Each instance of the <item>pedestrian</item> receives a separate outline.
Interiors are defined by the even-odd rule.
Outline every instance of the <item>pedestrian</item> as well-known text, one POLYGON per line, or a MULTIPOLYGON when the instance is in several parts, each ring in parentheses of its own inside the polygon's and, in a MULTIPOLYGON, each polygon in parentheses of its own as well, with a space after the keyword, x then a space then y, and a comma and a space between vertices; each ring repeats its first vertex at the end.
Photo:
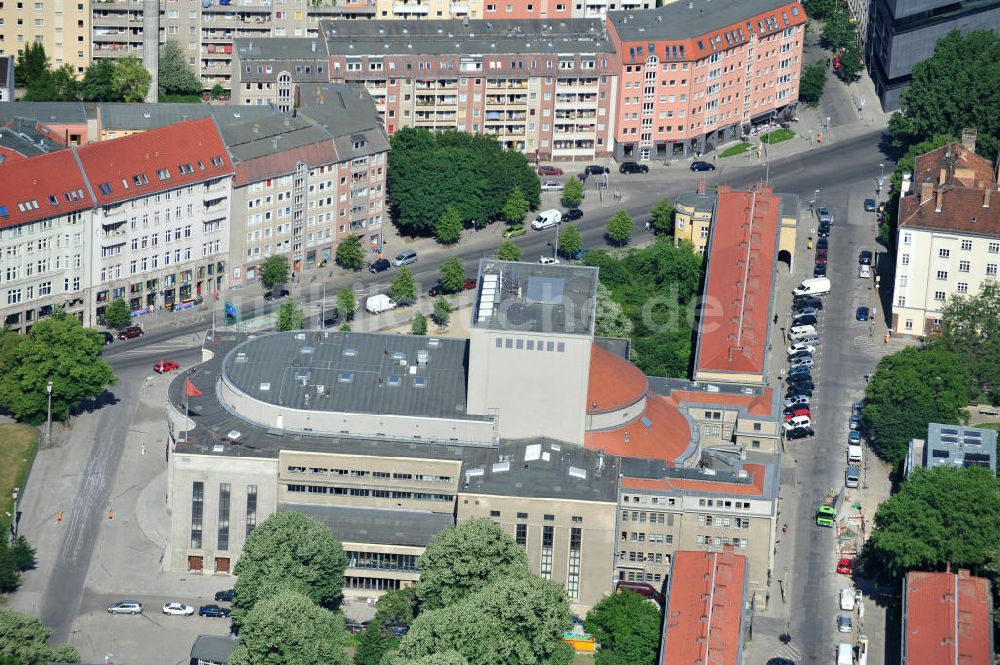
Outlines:
POLYGON ((143 441, 141 444, 141 455, 144 456, 146 451, 145 443, 143 441))
POLYGON ((779 318, 777 314, 775 314, 773 318, 773 324, 777 324, 779 318))
POLYGON ((650 230, 650 222, 647 220, 645 223, 645 228, 647 232, 650 230))

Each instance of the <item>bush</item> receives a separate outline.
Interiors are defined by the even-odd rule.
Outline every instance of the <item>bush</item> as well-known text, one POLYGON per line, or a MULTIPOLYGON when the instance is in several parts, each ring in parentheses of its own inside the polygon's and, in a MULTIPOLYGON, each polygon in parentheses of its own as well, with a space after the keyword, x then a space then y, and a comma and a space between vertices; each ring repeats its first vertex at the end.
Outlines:
POLYGON ((750 144, 746 143, 739 143, 726 149, 719 154, 719 158, 724 158, 739 155, 748 152, 751 148, 750 144))
POLYGON ((796 134, 790 129, 780 128, 762 135, 761 138, 761 142, 771 145, 792 139, 796 134))

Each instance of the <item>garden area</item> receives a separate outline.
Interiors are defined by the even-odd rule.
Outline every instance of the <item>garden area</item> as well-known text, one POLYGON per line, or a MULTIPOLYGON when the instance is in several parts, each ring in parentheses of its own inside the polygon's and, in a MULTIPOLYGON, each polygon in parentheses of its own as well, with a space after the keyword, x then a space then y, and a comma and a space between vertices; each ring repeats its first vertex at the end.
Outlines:
POLYGON ((5 532, 9 525, 8 513, 13 514, 12 492, 15 487, 22 488, 28 468, 35 454, 38 437, 38 430, 30 426, 18 424, 0 424, 0 526, 5 532))

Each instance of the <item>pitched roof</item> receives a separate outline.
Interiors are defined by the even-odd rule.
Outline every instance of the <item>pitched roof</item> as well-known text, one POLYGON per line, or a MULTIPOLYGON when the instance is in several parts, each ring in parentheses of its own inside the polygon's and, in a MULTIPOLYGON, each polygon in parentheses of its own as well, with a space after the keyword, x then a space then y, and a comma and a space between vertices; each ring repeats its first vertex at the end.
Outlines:
POLYGON ((780 201, 771 188, 761 187, 751 192, 733 191, 727 186, 720 186, 708 250, 708 262, 705 293, 706 304, 700 318, 695 365, 695 379, 701 372, 763 375, 769 328, 769 314, 779 222, 780 201))
POLYGON ((62 150, 58 152, 34 157, 0 162, 0 228, 6 228, 30 222, 41 220, 91 208, 94 204, 80 168, 72 151, 62 150))
POLYGON ((234 170, 215 124, 211 118, 187 121, 115 139, 86 145, 76 149, 99 206, 232 174, 234 170))
POLYGON ((663 460, 671 465, 677 464, 693 454, 697 447, 697 440, 692 437, 692 430, 686 417, 665 399, 650 392, 647 397, 645 410, 628 423, 610 430, 585 432, 584 441, 585 448, 602 451, 619 456, 663 460))
POLYGON ((647 380, 644 374, 632 363, 595 344, 591 351, 587 401, 587 414, 611 412, 626 407, 640 400, 647 390, 647 380))
POLYGON ((904 608, 902 636, 903 664, 908 665, 939 665, 946 663, 965 665, 990 665, 992 661, 992 601, 989 582, 986 578, 972 577, 967 570, 960 570, 957 574, 948 572, 926 572, 912 571, 907 574, 904 584, 904 608))
POLYGON ((673 557, 667 593, 667 604, 661 641, 660 665, 695 665, 701 663, 716 665, 737 665, 742 662, 743 608, 747 569, 745 556, 734 554, 730 545, 722 551, 677 551, 673 557))
POLYGON ((773 402, 773 390, 769 388, 764 388, 759 395, 735 394, 725 394, 727 393, 687 390, 672 390, 667 401, 678 406, 692 404, 697 404, 739 407, 745 408, 750 415, 761 416, 771 415, 773 402))

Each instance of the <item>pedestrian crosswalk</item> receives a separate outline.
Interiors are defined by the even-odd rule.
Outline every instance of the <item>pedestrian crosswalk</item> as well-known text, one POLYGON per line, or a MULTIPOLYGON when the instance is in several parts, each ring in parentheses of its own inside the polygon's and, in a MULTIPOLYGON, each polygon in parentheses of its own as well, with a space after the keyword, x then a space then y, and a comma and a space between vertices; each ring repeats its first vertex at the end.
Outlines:
POLYGON ((855 348, 864 351, 870 352, 870 354, 880 358, 898 351, 899 349, 890 344, 885 344, 881 337, 872 337, 863 334, 855 336, 854 343, 855 348))
POLYGON ((779 645, 773 652, 773 657, 783 658, 792 662, 793 663, 800 663, 802 655, 796 644, 792 642, 788 642, 779 645))

